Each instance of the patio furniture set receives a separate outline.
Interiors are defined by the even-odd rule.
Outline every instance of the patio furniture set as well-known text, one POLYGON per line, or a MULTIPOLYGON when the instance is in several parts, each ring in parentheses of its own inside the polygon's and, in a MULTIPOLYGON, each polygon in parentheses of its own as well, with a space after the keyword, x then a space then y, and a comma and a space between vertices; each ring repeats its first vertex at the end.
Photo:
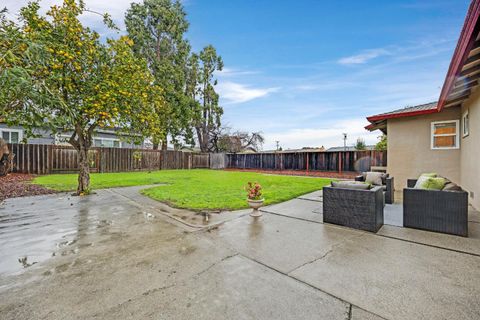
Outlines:
MULTIPOLYGON (((323 187, 323 218, 325 222, 372 232, 376 232, 384 225, 384 205, 394 203, 394 178, 385 173, 369 172, 356 177, 354 181, 348 181, 332 182, 331 186, 323 187)), ((432 177, 432 181, 439 180, 444 181, 444 185, 435 190, 423 187, 425 182, 431 177, 422 175, 419 179, 408 179, 407 186, 403 191, 403 226, 407 227, 468 237, 468 193, 447 179, 439 177, 432 177)))

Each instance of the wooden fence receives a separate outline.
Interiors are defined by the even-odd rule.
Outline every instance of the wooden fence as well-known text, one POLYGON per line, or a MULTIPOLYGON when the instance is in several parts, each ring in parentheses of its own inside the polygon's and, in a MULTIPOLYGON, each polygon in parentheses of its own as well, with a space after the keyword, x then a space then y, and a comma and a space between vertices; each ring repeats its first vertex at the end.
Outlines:
MULTIPOLYGON (((387 166, 387 151, 353 151, 331 152, 297 152, 230 154, 209 154, 167 150, 167 151, 144 149, 110 148, 92 148, 89 152, 89 160, 91 172, 121 172, 143 170, 207 168, 218 169, 226 168, 272 170, 330 171, 341 172, 356 172, 369 171, 372 166, 387 166)), ((15 154, 14 165, 14 172, 38 174, 77 172, 78 160, 77 152, 72 147, 52 145, 18 144, 9 144, 9 149, 15 154)))
MULTIPOLYGON (((209 168, 209 154, 167 150, 167 151, 144 149, 110 148, 92 148, 88 154, 91 172, 121 172, 143 170, 180 169, 209 168)), ((37 174, 62 173, 74 172, 78 171, 78 158, 76 150, 71 147, 54 145, 16 144, 8 144, 9 150, 15 154, 14 163, 14 172, 37 174)))
POLYGON ((369 171, 372 166, 387 166, 387 155, 386 151, 344 151, 340 152, 294 152, 290 153, 286 152, 272 153, 230 154, 226 155, 226 168, 249 169, 272 170, 292 170, 313 171, 360 172, 369 171))

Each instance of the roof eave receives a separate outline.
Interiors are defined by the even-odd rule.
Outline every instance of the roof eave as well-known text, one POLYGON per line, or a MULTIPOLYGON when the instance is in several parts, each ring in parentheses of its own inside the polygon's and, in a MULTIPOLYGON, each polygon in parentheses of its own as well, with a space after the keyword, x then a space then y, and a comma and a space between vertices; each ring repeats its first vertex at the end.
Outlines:
POLYGON ((376 125, 378 124, 373 124, 373 123, 364 127, 366 130, 373 131, 378 129, 380 128, 376 125))
POLYGON ((422 110, 409 112, 397 113, 388 114, 382 115, 378 115, 367 117, 368 122, 373 122, 385 120, 394 118, 398 118, 409 117, 427 114, 430 114, 438 112, 438 109, 429 109, 427 110, 422 110))
POLYGON ((476 35, 479 27, 477 23, 480 15, 480 0, 473 0, 470 5, 461 33, 448 70, 440 95, 437 107, 438 111, 442 110, 448 101, 448 97, 454 86, 461 72, 464 63, 476 39, 476 35))

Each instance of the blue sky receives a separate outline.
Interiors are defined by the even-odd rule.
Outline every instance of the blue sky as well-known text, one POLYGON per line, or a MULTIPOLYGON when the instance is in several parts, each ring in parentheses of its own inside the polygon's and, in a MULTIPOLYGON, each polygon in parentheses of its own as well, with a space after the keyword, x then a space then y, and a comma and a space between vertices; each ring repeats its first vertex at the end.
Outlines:
MULTIPOLYGON (((437 99, 469 4, 469 0, 312 1, 184 0, 190 23, 190 29, 187 36, 196 52, 208 44, 213 44, 224 60, 225 70, 218 75, 221 100, 225 113, 223 122, 233 128, 248 131, 262 131, 266 137, 265 149, 273 148, 277 139, 284 149, 290 148, 343 145, 341 132, 348 132, 348 143, 353 144, 358 136, 370 143, 375 143, 380 132, 369 133, 363 129, 367 116, 401 107, 433 101, 437 99)), ((87 6, 97 11, 109 12, 123 29, 123 15, 131 0, 112 1, 86 0, 87 6)), ((14 13, 22 1, 7 0, 5 5, 14 13)), ((87 15, 83 20, 92 24, 98 24, 98 18, 87 15)), ((57 1, 42 1, 45 6, 57 1)))

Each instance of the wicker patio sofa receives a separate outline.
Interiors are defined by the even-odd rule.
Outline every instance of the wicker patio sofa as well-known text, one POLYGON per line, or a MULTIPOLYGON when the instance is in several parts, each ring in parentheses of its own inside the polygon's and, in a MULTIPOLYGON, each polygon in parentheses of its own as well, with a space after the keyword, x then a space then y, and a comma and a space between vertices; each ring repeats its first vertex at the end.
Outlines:
MULTIPOLYGON (((389 204, 393 204, 394 202, 394 178, 389 176, 387 173, 385 179, 382 179, 382 187, 384 194, 385 199, 385 203, 389 204)), ((355 177, 355 181, 358 181, 365 182, 365 174, 360 175, 355 177)))
POLYGON ((327 186, 323 188, 323 220, 324 222, 372 232, 376 232, 382 227, 384 218, 384 198, 383 191, 381 186, 376 186, 368 190, 359 190, 340 187, 327 186))
POLYGON ((403 225, 407 227, 468 237, 468 194, 465 190, 457 191, 427 190, 413 188, 418 180, 409 178, 407 185, 403 192, 403 225))

